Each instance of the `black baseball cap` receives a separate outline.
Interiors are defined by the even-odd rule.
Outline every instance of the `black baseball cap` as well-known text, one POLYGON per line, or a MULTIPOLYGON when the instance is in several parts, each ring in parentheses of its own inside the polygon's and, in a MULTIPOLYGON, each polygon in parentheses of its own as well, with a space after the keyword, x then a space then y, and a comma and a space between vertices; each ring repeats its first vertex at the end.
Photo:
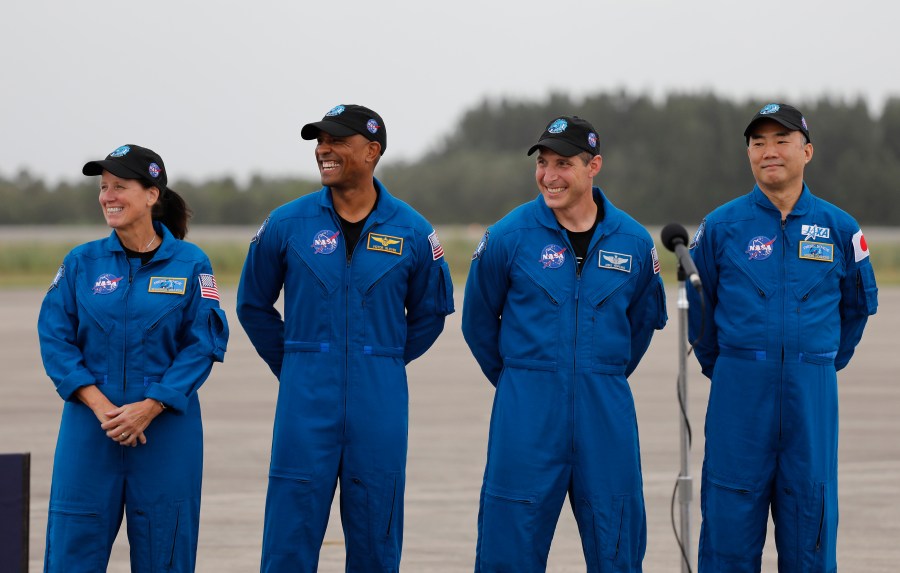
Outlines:
POLYGON ((371 141, 378 142, 381 146, 380 154, 383 155, 386 148, 386 130, 382 118, 374 111, 363 106, 350 104, 334 106, 320 121, 304 125, 301 131, 301 137, 305 140, 312 140, 317 138, 320 130, 337 137, 345 137, 357 134, 362 135, 371 141))
POLYGON ((744 132, 745 139, 749 144, 749 136, 752 128, 755 123, 761 120, 768 119, 775 121, 793 131, 800 131, 805 137, 807 142, 811 142, 807 124, 805 119, 800 111, 794 107, 787 104, 779 103, 769 103, 762 108, 756 113, 747 126, 744 132))
POLYGON ((527 155, 531 155, 541 147, 545 147, 563 156, 570 157, 585 152, 595 155, 599 155, 597 132, 589 122, 576 116, 562 116, 550 122, 541 135, 537 143, 530 148, 527 155))
POLYGON ((82 173, 87 176, 101 175, 104 169, 118 177, 129 179, 141 179, 152 183, 159 188, 161 193, 167 191, 167 173, 162 158, 152 150, 132 144, 126 144, 115 149, 103 160, 87 162, 83 167, 82 173))

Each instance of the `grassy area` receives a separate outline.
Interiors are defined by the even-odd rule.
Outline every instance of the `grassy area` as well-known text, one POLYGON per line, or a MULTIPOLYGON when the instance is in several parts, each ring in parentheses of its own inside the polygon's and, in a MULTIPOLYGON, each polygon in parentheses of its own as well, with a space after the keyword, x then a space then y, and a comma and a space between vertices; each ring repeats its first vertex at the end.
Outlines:
MULTIPOLYGON (((50 242, 45 241, 0 243, 0 287, 36 287, 49 286, 64 256, 76 243, 61 241, 50 242)), ((247 237, 242 237, 208 239, 195 241, 211 259, 219 284, 223 286, 233 286, 237 284, 248 247, 247 237)), ((463 288, 471 259, 471 255, 480 240, 483 228, 475 226, 439 228, 439 235, 458 290, 463 288)), ((870 251, 879 284, 883 286, 900 284, 900 242, 879 243, 870 239, 870 251)), ((659 245, 659 249, 664 280, 670 285, 675 285, 675 257, 659 245)))

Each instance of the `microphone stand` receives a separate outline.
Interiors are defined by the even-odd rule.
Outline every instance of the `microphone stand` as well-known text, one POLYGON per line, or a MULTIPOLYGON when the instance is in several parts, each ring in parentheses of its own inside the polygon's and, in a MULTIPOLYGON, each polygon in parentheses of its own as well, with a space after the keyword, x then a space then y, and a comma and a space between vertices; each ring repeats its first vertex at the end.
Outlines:
POLYGON ((680 508, 680 541, 683 554, 681 572, 686 573, 691 572, 691 532, 690 505, 693 498, 692 480, 689 463, 691 442, 688 423, 687 381, 688 323, 688 314, 689 304, 687 296, 686 283, 687 275, 679 262, 677 271, 678 285, 678 296, 677 303, 679 319, 678 329, 679 343, 679 364, 677 386, 678 399, 681 410, 680 427, 680 454, 681 468, 677 483, 678 494, 678 500, 680 508))

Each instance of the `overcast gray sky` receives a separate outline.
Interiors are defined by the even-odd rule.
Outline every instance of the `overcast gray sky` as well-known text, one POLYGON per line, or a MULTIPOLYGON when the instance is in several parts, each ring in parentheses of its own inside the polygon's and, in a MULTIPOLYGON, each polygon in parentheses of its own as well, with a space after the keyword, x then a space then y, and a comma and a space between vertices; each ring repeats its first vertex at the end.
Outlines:
POLYGON ((23 167, 51 181, 79 178, 83 161, 101 158, 120 144, 133 143, 153 148, 165 158, 171 178, 195 180, 230 175, 243 179, 254 173, 273 176, 314 174, 313 143, 300 140, 300 127, 340 103, 364 104, 381 113, 390 136, 385 161, 417 158, 447 135, 464 111, 488 96, 540 100, 553 90, 576 96, 623 88, 632 93, 660 96, 672 91, 694 93, 711 91, 721 96, 763 102, 783 98, 796 102, 828 95, 842 99, 864 97, 877 114, 887 97, 900 95, 898 4, 881 0, 742 2, 723 0, 466 1, 438 2, 254 0, 250 1, 134 0, 9 0, 0 10, 0 61, 3 73, 0 112, 0 174, 10 176, 23 167))

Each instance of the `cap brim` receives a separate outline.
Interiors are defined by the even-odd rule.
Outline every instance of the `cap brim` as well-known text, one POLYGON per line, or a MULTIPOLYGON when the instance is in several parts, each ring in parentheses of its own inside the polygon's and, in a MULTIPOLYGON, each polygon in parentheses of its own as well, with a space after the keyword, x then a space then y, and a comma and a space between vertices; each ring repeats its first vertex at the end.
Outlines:
POLYGON ((565 141, 558 139, 547 138, 538 142, 529 149, 527 155, 530 156, 536 151, 543 147, 566 157, 574 156, 587 151, 565 141))
POLYGON ((101 175, 104 170, 109 172, 118 177, 129 179, 141 179, 146 177, 142 174, 132 170, 120 163, 112 160, 102 160, 100 161, 92 161, 87 163, 83 166, 82 173, 87 176, 101 175))
POLYGON ((305 140, 311 140, 316 139, 321 130, 333 136, 340 137, 346 137, 357 134, 358 132, 346 126, 332 121, 322 120, 322 121, 306 124, 301 130, 301 137, 305 140))

